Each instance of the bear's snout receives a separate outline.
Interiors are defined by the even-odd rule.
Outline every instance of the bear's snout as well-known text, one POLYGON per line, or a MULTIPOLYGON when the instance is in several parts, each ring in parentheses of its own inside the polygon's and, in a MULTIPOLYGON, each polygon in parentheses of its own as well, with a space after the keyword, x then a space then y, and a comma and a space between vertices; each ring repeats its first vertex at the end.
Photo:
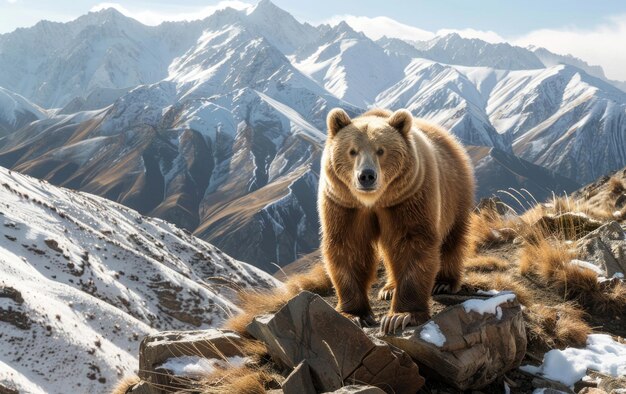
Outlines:
POLYGON ((375 170, 371 169, 365 169, 359 172, 358 177, 359 186, 364 189, 372 189, 376 183, 377 178, 377 174, 375 170))

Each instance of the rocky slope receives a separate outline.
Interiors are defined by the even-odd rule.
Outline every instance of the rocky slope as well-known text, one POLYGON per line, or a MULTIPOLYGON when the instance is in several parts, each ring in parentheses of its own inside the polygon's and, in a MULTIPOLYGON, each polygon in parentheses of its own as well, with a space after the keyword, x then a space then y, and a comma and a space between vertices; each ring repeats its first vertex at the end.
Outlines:
POLYGON ((260 270, 230 258, 218 249, 159 219, 149 219, 128 208, 99 197, 56 187, 42 181, 0 168, 0 219, 3 231, 0 241, 0 387, 32 393, 91 392, 106 392, 119 377, 136 370, 138 343, 144 335, 160 330, 217 327, 236 310, 233 287, 261 288, 274 286, 277 282, 260 270))

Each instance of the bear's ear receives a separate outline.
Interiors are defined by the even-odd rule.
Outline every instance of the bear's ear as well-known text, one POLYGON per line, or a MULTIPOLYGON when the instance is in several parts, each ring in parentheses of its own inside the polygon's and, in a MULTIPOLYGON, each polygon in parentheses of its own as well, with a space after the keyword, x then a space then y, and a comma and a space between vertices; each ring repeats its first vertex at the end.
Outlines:
POLYGON ((413 119, 412 115, 407 109, 402 109, 395 112, 389 117, 388 122, 390 125, 402 133, 403 136, 407 136, 410 131, 412 127, 413 119))
POLYGON ((335 136, 339 130, 351 124, 351 120, 349 116, 343 109, 339 108, 335 108, 330 111, 327 117, 327 122, 328 132, 330 136, 335 136))

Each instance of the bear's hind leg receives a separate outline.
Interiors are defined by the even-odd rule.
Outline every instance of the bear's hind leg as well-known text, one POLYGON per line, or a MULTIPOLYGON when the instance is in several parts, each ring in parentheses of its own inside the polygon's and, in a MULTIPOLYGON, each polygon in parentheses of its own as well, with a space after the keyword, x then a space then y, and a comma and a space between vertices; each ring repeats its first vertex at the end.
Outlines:
POLYGON ((460 290, 463 271, 463 260, 466 254, 467 248, 467 237, 469 230, 469 222, 463 218, 455 224, 443 242, 441 249, 441 264, 432 293, 434 294, 445 293, 455 293, 460 290))

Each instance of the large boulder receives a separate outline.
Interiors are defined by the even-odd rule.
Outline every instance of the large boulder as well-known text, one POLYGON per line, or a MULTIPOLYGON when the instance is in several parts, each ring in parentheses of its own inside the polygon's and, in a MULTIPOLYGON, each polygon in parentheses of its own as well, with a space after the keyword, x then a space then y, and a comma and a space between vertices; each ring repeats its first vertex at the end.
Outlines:
POLYGON ((415 359, 426 377, 432 376, 461 390, 476 389, 487 385, 506 372, 519 366, 526 352, 527 339, 521 306, 512 293, 503 293, 487 299, 472 299, 445 309, 423 325, 408 328, 397 334, 391 334, 380 337, 385 341, 402 349, 415 359))
POLYGON ((622 228, 619 223, 613 221, 601 226, 578 241, 578 247, 579 259, 594 264, 601 272, 600 276, 611 277, 626 273, 626 236, 622 228))
POLYGON ((327 302, 317 295, 304 291, 292 299, 275 314, 258 316, 248 325, 247 330, 252 336, 265 343, 274 362, 284 368, 292 369, 305 359, 308 363, 315 388, 320 392, 337 390, 345 385, 355 382, 376 386, 388 392, 401 392, 416 393, 425 382, 417 366, 406 353, 382 341, 370 338, 354 322, 335 311, 327 302))

